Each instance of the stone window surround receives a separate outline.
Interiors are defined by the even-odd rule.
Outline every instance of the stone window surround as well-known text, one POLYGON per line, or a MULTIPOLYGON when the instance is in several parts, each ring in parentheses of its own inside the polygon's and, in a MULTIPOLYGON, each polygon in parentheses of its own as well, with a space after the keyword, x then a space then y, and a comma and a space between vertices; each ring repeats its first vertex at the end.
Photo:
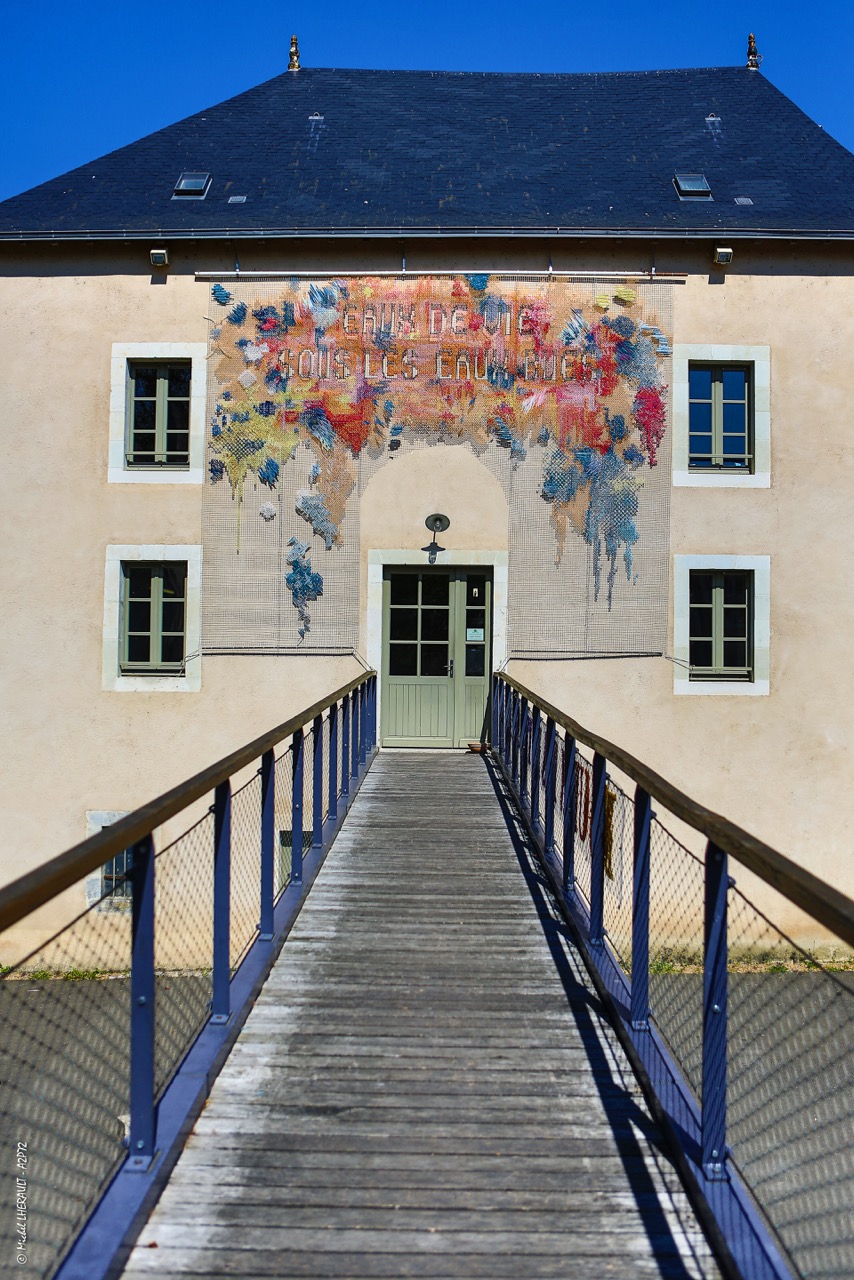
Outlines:
POLYGON ((102 689, 113 692, 199 692, 201 688, 201 581, 202 549, 200 545, 176 544, 113 544, 106 547, 102 656, 102 689), (121 595, 122 577, 121 566, 123 561, 182 561, 187 563, 185 630, 186 669, 183 675, 159 675, 147 676, 125 675, 120 672, 121 630, 121 595))
POLYGON ((672 481, 674 487, 769 488, 771 483, 770 428, 770 346, 764 345, 687 344, 675 343, 673 349, 673 426, 672 481), (750 474, 741 474, 731 471, 709 471, 689 470, 689 388, 688 375, 690 363, 717 364, 751 364, 753 370, 752 391, 754 471, 750 474))
POLYGON ((201 485, 204 481, 204 462, 206 414, 207 349, 206 343, 181 343, 161 342, 151 343, 112 343, 109 424, 108 483, 113 483, 201 485), (189 467, 184 469, 165 467, 148 470, 128 467, 126 461, 127 403, 127 370, 129 361, 163 362, 188 359, 191 363, 189 467))
POLYGON ((700 696, 767 696, 770 691, 770 555, 721 555, 674 555, 674 630, 673 634, 674 694, 700 696), (716 570, 744 570, 753 572, 753 679, 750 683, 742 680, 689 680, 689 628, 690 622, 689 579, 691 570, 716 570))

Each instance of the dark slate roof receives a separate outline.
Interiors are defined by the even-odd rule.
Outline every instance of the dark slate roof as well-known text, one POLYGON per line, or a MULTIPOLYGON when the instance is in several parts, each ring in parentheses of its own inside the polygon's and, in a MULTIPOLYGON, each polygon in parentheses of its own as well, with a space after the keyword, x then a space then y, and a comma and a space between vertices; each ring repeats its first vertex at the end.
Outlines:
POLYGON ((496 234, 763 235, 854 236, 854 158, 761 75, 744 67, 635 73, 579 74, 512 74, 304 69, 283 75, 0 204, 0 238, 93 238, 364 234, 496 234), (672 181, 676 171, 705 173, 715 200, 680 202, 672 181), (204 171, 213 176, 204 201, 171 198, 181 171, 204 171))

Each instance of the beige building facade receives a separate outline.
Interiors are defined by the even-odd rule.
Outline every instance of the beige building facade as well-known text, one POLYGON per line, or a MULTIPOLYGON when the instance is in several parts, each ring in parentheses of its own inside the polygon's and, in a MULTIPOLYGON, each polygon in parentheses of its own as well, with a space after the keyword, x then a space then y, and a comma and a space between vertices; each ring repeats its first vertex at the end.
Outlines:
MULTIPOLYGON (((85 837, 107 815, 131 810, 332 691, 367 665, 382 668, 386 631, 381 588, 387 566, 429 567, 424 518, 438 511, 450 520, 436 565, 479 567, 491 576, 491 659, 588 728, 629 750, 676 785, 846 892, 854 894, 850 635, 854 629, 854 597, 847 586, 849 541, 854 530, 854 480, 847 430, 854 390, 853 244, 806 236, 584 236, 567 236, 342 236, 182 237, 70 238, 0 244, 5 496, 2 826, 1 881, 10 881, 85 837), (233 293, 249 279, 383 279, 386 275, 420 280, 476 276, 583 282, 613 298, 617 289, 666 288, 671 309, 665 381, 667 456, 666 598, 662 602, 666 638, 656 654, 514 657, 513 524, 507 493, 481 450, 452 439, 387 460, 358 491, 357 638, 350 651, 223 651, 202 635, 209 560, 204 506, 210 485, 216 351, 210 325, 223 323, 211 286, 233 293), (186 563, 186 602, 181 669, 134 675, 121 660, 123 576, 131 564, 186 563), (173 361, 190 368, 188 461, 173 473, 126 468, 128 367, 173 361), (692 406, 705 398, 690 381, 692 370, 709 371, 713 385, 726 369, 744 370, 752 463, 743 469, 691 465, 692 406), (748 672, 731 679, 716 638, 719 678, 693 678, 691 645, 707 635, 691 607, 699 582, 711 592, 747 582, 748 672), (168 268, 151 267, 150 251, 164 245, 168 268), (729 264, 713 261, 720 246, 732 246, 729 264)), ((256 468, 247 478, 252 502, 265 500, 256 468)), ((545 628, 556 601, 542 594, 537 606, 545 628)), ((319 565, 323 541, 306 529, 319 565)))

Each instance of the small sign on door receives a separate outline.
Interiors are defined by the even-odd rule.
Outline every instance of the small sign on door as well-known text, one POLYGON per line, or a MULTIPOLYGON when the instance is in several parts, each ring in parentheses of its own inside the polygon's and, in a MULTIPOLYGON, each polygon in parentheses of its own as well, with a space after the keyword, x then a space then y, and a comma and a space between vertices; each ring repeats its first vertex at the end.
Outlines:
POLYGON ((466 628, 466 642, 484 642, 484 628, 466 628))

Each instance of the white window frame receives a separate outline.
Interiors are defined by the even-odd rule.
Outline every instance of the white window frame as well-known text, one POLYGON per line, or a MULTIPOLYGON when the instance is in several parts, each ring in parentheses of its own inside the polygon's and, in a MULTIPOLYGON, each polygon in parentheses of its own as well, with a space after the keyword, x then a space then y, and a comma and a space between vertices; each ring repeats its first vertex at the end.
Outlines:
POLYGON ((113 544, 106 548, 102 654, 102 689, 113 692, 199 692, 201 688, 201 583, 202 545, 172 544, 113 544), (185 673, 181 675, 157 675, 149 676, 123 675, 120 670, 122 613, 121 609, 122 563, 128 561, 156 562, 182 561, 187 563, 185 627, 185 673))
POLYGON ((206 343, 180 343, 159 342, 155 343, 112 343, 109 425, 108 483, 161 484, 189 484, 200 485, 204 483, 205 428, 206 411, 207 349, 206 343), (181 469, 166 467, 148 469, 128 467, 126 459, 127 437, 128 362, 165 362, 189 359, 191 366, 189 423, 189 467, 181 469))
POLYGON ((770 555, 675 555, 674 560, 674 631, 673 635, 674 693, 680 695, 705 696, 767 696, 770 692, 770 555), (689 596, 690 574, 692 570, 740 570, 753 572, 753 680, 690 680, 690 603, 689 596))
POLYGON ((675 487, 750 488, 769 488, 771 484, 770 415, 770 347, 766 345, 678 344, 673 346, 673 403, 672 482, 675 487), (689 367, 691 363, 714 364, 747 364, 752 365, 753 473, 747 474, 731 469, 712 470, 689 469, 689 367))

